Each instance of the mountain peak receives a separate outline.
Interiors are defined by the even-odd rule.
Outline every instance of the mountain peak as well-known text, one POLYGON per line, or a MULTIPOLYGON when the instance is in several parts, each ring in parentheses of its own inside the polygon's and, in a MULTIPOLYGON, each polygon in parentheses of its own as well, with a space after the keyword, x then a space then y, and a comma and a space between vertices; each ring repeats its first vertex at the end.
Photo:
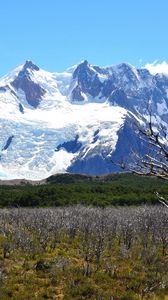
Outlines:
POLYGON ((41 70, 32 62, 33 61, 27 60, 16 77, 15 78, 11 83, 11 84, 15 89, 17 92, 20 88, 25 94, 26 99, 28 103, 28 104, 34 107, 35 108, 38 106, 41 100, 43 95, 45 94, 45 90, 37 83, 33 81, 32 76, 32 71, 37 71, 41 70))
POLYGON ((20 78, 27 77, 29 78, 31 73, 31 71, 38 71, 40 70, 38 66, 37 66, 30 60, 26 60, 26 62, 22 65, 20 70, 18 74, 19 79, 20 78))
POLYGON ((143 157, 147 144, 142 142, 137 131, 136 123, 144 124, 147 114, 146 110, 149 104, 152 114, 156 116, 158 124, 163 121, 164 125, 168 127, 168 78, 163 75, 151 75, 147 69, 138 69, 130 64, 124 63, 108 67, 101 67, 90 64, 86 59, 63 73, 51 73, 38 68, 31 60, 27 60, 0 80, 0 124, 1 128, 0 141, 1 152, 0 171, 0 178, 6 176, 8 179, 12 177, 19 178, 24 177, 34 179, 44 178, 57 172, 67 172, 86 173, 94 175, 120 171, 118 167, 110 162, 115 161, 120 161, 123 156, 125 161, 131 164, 135 163, 135 158, 132 154, 132 148, 143 157))
POLYGON ((124 62, 122 63, 121 63, 115 66, 119 69, 123 69, 121 70, 128 71, 136 69, 135 68, 135 67, 128 63, 124 62))
POLYGON ((31 60, 26 60, 25 64, 23 66, 23 70, 25 70, 30 69, 35 71, 39 71, 39 67, 34 64, 31 60))
POLYGON ((90 66, 87 60, 83 60, 85 61, 80 61, 82 62, 78 65, 73 74, 73 78, 75 78, 79 76, 79 77, 82 76, 83 76, 83 74, 92 72, 92 73, 94 72, 90 70, 90 66))
POLYGON ((83 60, 82 62, 81 60, 81 64, 86 65, 88 65, 89 64, 87 60, 83 60))

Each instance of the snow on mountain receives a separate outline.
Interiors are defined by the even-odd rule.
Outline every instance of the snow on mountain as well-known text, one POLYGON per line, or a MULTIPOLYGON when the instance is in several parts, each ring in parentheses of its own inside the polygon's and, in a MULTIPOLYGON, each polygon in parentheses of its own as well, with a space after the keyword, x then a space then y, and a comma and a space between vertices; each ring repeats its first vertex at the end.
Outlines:
POLYGON ((153 74, 145 68, 139 69, 125 63, 114 66, 102 68, 98 66, 90 65, 86 60, 62 73, 51 73, 43 70, 30 61, 28 61, 0 79, 0 179, 24 178, 29 179, 41 179, 58 172, 76 172, 92 174, 102 174, 119 170, 112 162, 114 157, 117 161, 124 156, 127 160, 131 159, 130 154, 130 145, 134 144, 135 148, 141 147, 131 116, 145 115, 149 101, 153 111, 167 123, 168 113, 167 107, 168 101, 168 77, 164 74, 153 74))

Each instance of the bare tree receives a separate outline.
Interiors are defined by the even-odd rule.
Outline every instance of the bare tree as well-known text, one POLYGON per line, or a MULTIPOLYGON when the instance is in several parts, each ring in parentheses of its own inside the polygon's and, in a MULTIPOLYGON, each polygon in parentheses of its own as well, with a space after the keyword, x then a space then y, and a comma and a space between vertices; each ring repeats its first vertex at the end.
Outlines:
POLYGON ((168 202, 164 197, 160 196, 160 195, 157 191, 156 194, 160 202, 161 203, 167 207, 168 209, 168 202))
POLYGON ((148 120, 144 119, 141 125, 136 122, 135 124, 137 128, 137 132, 141 141, 143 142, 144 149, 144 156, 137 153, 132 150, 136 163, 136 165, 132 167, 133 171, 138 174, 143 175, 147 175, 154 176, 168 180, 168 124, 166 127, 166 123, 160 122, 160 120, 148 110, 148 120))
MULTIPOLYGON (((141 146, 141 151, 134 149, 130 146, 130 151, 131 159, 129 163, 123 160, 117 163, 121 168, 132 173, 145 176, 151 176, 161 178, 168 181, 168 125, 167 121, 164 121, 159 117, 152 113, 152 109, 148 106, 146 110, 146 116, 144 117, 137 112, 137 119, 132 113, 131 116, 133 119, 134 128, 139 139, 141 146)), ((157 192, 156 194, 160 202, 168 208, 168 201, 161 196, 157 192)))

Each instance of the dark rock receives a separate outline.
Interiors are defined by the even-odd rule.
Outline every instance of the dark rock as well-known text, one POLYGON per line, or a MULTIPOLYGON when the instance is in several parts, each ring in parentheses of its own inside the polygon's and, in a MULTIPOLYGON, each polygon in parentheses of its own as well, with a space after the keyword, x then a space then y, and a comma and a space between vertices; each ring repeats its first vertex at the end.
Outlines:
POLYGON ((123 125, 118 132, 118 140, 116 145, 116 149, 112 154, 112 161, 116 162, 116 164, 124 160, 125 163, 130 163, 133 158, 132 156, 131 149, 133 149, 137 153, 144 153, 146 149, 143 142, 139 137, 139 133, 137 129, 136 122, 135 120, 129 117, 127 117, 123 125))
POLYGON ((21 103, 19 103, 19 110, 23 115, 24 113, 24 109, 21 103))
POLYGON ((6 92, 6 88, 4 87, 0 87, 0 92, 6 92))
POLYGON ((102 89, 102 95, 107 98, 111 95, 112 91, 116 89, 115 85, 114 84, 113 77, 108 78, 110 79, 104 81, 102 89))
POLYGON ((73 74, 73 79, 76 79, 81 92, 86 93, 84 94, 89 94, 93 97, 95 97, 100 93, 102 86, 102 84, 99 79, 98 76, 97 72, 90 68, 90 67, 87 61, 85 61, 79 65, 76 69, 73 74))
POLYGON ((71 173, 76 173, 92 175, 103 175, 109 173, 113 169, 112 166, 112 162, 108 159, 104 159, 100 153, 92 156, 90 156, 84 159, 81 158, 74 161, 67 171, 71 173))
POLYGON ((28 104, 34 107, 35 108, 39 105, 40 101, 45 93, 45 90, 42 88, 37 84, 33 82, 29 76, 29 75, 21 73, 20 75, 20 72, 18 76, 11 84, 16 90, 21 89, 24 91, 28 104))
POLYGON ((78 86, 77 86, 73 89, 72 94, 72 99, 75 101, 84 101, 84 97, 82 96, 82 92, 80 87, 78 86))
POLYGON ((34 107, 35 108, 38 106, 41 100, 43 95, 45 94, 45 90, 38 85, 38 84, 33 82, 31 79, 31 71, 39 71, 39 68, 30 61, 26 61, 26 62, 22 69, 19 73, 17 77, 15 79, 11 84, 16 90, 21 89, 24 91, 28 104, 34 107))
POLYGON ((94 135, 93 139, 92 144, 96 143, 96 142, 99 138, 98 133, 99 135, 99 129, 94 132, 94 135))
POLYGON ((93 72, 91 72, 91 69, 90 71, 89 66, 87 60, 85 60, 85 61, 78 65, 73 74, 73 79, 75 79, 75 78, 83 76, 83 74, 87 72, 88 72, 91 76, 93 72))
POLYGON ((91 82, 90 87, 88 87, 88 93, 93 97, 94 97, 98 96, 101 91, 102 88, 102 84, 99 79, 97 74, 96 74, 91 82))
POLYGON ((80 136, 76 135, 75 139, 70 141, 65 142, 57 146, 56 152, 57 151, 58 151, 62 148, 64 148, 67 152, 74 153, 78 152, 82 146, 82 143, 78 141, 79 137, 80 136))
POLYGON ((127 107, 127 102, 128 100, 126 95, 124 91, 120 89, 115 89, 117 90, 114 90, 109 98, 109 102, 112 104, 117 104, 119 106, 123 107, 127 107))
POLYGON ((5 146, 2 148, 2 151, 7 150, 12 142, 12 141, 14 137, 13 135, 11 136, 7 139, 5 146))
POLYGON ((143 155, 146 150, 146 146, 145 142, 139 139, 139 134, 135 125, 135 121, 128 116, 124 124, 118 132, 118 140, 116 146, 116 150, 110 155, 110 151, 101 148, 96 150, 95 149, 90 153, 86 155, 79 155, 72 163, 70 167, 66 170, 71 173, 77 173, 93 175, 102 175, 114 172, 123 172, 123 169, 118 164, 123 162, 123 158, 125 163, 130 163, 134 161, 131 151, 133 149, 139 153, 143 155))
POLYGON ((100 131, 98 128, 94 133, 94 137, 97 136, 100 131))
POLYGON ((33 63, 32 61, 28 60, 27 60, 24 65, 24 70, 29 69, 37 71, 39 71, 39 67, 34 64, 33 63))

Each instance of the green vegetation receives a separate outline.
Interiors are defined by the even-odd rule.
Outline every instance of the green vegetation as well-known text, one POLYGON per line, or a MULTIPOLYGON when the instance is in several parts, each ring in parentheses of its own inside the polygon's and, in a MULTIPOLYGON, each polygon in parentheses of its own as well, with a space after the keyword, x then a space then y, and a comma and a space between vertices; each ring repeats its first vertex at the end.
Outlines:
POLYGON ((103 207, 113 205, 118 206, 127 205, 156 204, 158 201, 155 192, 160 192, 163 196, 168 194, 168 185, 166 181, 160 179, 148 177, 143 177, 131 174, 116 174, 99 177, 98 176, 94 177, 81 175, 63 174, 60 175, 52 176, 47 180, 45 184, 34 185, 28 184, 12 186, 0 186, 0 207, 43 207, 73 205, 80 204, 88 206, 96 206, 103 207))

